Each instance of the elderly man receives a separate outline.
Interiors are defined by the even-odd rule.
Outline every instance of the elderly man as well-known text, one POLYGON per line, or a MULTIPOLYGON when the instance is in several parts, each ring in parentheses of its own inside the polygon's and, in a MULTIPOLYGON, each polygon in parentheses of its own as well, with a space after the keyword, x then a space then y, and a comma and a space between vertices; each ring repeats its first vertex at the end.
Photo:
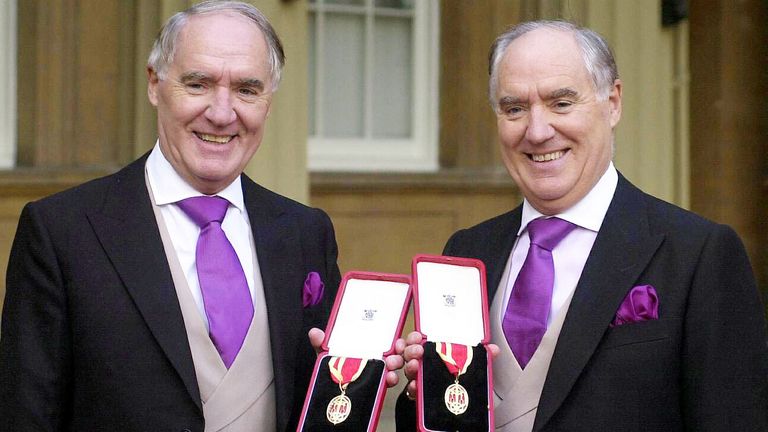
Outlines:
MULTIPOLYGON (((621 116, 622 86, 610 48, 598 34, 568 23, 543 21, 519 24, 500 36, 493 45, 490 60, 490 99, 496 115, 503 161, 525 198, 521 207, 453 235, 445 247, 444 254, 482 259, 486 263, 492 339, 496 356, 493 366, 496 429, 506 431, 615 431, 636 430, 665 431, 768 431, 768 355, 763 309, 744 247, 733 231, 643 193, 622 177, 612 165, 614 130, 621 116)), ((398 402, 398 430, 414 429, 414 383, 410 382, 398 402)), ((405 354, 407 377, 414 379, 422 353, 419 334, 410 334, 405 354)))
POLYGON ((205 2, 171 17, 158 36, 148 63, 148 96, 157 111, 159 140, 150 152, 117 173, 27 205, 22 212, 8 267, 7 288, 0 344, 0 431, 294 431, 316 355, 306 332, 325 325, 340 278, 333 226, 324 212, 301 205, 259 186, 241 173, 261 143, 273 93, 277 89, 284 60, 282 45, 267 19, 254 6, 238 2, 205 2))

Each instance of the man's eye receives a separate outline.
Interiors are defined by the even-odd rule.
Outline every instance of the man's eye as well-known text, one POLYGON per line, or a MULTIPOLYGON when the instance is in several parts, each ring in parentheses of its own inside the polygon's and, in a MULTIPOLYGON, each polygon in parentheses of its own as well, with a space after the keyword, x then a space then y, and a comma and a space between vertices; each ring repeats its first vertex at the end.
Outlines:
POLYGON ((240 88, 239 91, 240 94, 244 96, 253 96, 258 95, 258 92, 255 90, 251 88, 240 88))
POLYGON ((509 106, 504 109, 505 114, 510 115, 516 115, 520 114, 523 110, 520 106, 509 106))
POLYGON ((187 83, 185 86, 187 89, 193 92, 200 92, 204 90, 205 86, 201 83, 187 83))
POLYGON ((568 101, 558 101, 554 104, 556 109, 566 109, 572 106, 573 105, 572 102, 568 101))

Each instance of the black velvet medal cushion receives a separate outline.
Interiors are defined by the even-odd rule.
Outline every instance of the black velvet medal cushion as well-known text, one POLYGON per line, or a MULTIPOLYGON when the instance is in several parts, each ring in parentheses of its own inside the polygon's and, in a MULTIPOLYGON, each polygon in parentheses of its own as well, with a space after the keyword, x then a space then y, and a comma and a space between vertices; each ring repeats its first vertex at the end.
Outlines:
POLYGON ((429 341, 424 345, 423 368, 423 376, 424 424, 427 429, 437 431, 489 431, 488 413, 487 352, 482 344, 473 347, 473 358, 466 372, 459 377, 459 384, 465 388, 468 394, 469 403, 467 409, 464 413, 456 415, 449 411, 446 406, 444 397, 446 389, 455 382, 455 376, 451 374, 443 361, 436 351, 435 343, 429 341))
POLYGON ((335 397, 341 394, 339 386, 331 377, 328 364, 332 356, 326 356, 321 360, 318 373, 315 381, 304 424, 302 430, 309 432, 332 431, 342 431, 357 432, 366 431, 371 418, 374 413, 374 406, 382 374, 385 366, 383 360, 368 360, 363 371, 359 377, 348 385, 345 393, 351 402, 351 408, 349 416, 344 422, 334 425, 327 419, 326 412, 329 402, 335 397))

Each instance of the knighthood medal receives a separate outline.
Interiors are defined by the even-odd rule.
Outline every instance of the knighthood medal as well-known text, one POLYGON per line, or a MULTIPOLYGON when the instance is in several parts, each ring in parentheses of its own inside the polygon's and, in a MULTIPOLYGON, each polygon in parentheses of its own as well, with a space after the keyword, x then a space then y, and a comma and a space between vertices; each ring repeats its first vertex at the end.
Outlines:
POLYGON ((446 407, 449 411, 455 415, 463 414, 467 409, 469 405, 469 396, 466 390, 459 382, 459 377, 466 372, 468 367, 472 361, 473 356, 473 352, 472 348, 465 345, 449 343, 437 342, 436 347, 437 352, 452 375, 456 376, 453 384, 449 385, 445 392, 444 399, 446 407))
POLYGON ((333 398, 329 403, 326 410, 326 415, 329 422, 335 425, 344 422, 349 416, 352 406, 351 400, 346 394, 346 390, 349 384, 357 379, 361 374, 365 367, 367 360, 355 358, 339 357, 332 357, 328 363, 331 376, 334 382, 339 384, 341 394, 333 398))

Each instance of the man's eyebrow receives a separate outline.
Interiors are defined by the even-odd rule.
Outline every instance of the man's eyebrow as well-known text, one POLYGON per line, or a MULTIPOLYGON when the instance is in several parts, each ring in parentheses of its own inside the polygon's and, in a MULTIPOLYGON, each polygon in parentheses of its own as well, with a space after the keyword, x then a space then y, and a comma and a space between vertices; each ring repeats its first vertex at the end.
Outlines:
POLYGON ((180 77, 180 82, 184 83, 192 81, 202 81, 210 79, 209 75, 202 72, 196 71, 193 71, 184 73, 180 77))
POLYGON ((524 100, 524 99, 519 97, 513 96, 505 96, 501 98, 500 98, 498 103, 500 104, 498 105, 506 105, 519 104, 525 101, 524 100))
POLYGON ((567 88, 561 88, 553 91, 549 94, 548 99, 571 98, 577 98, 579 94, 575 89, 567 88))
POLYGON ((244 78, 237 81, 236 80, 236 85, 256 88, 262 91, 265 87, 264 83, 262 80, 255 78, 244 78))

